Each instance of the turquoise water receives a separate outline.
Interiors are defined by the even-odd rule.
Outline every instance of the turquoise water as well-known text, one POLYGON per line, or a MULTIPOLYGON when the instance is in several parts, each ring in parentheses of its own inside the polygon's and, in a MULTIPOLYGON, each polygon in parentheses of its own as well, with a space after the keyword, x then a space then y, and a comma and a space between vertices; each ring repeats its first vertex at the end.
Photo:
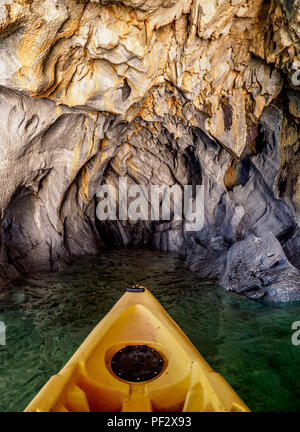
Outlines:
POLYGON ((122 251, 106 252, 102 255, 75 259, 73 265, 57 274, 36 274, 29 279, 22 281, 8 293, 0 294, 0 320, 6 324, 7 346, 0 346, 0 411, 22 411, 49 377, 61 368, 97 323, 110 309, 123 293, 125 287, 132 282, 141 282, 147 286, 181 327, 213 368, 223 375, 249 407, 254 411, 300 411, 300 348, 291 344, 292 322, 300 320, 300 304, 279 304, 258 303, 225 292, 214 284, 199 280, 196 275, 185 269, 183 260, 178 255, 147 251, 122 251))

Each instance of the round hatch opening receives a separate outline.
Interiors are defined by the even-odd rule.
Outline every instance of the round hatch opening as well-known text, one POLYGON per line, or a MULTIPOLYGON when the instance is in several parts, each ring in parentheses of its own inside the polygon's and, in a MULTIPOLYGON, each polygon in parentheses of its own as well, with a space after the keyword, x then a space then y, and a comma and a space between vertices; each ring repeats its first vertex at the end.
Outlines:
POLYGON ((154 379, 162 372, 164 365, 164 360, 161 354, 153 348, 146 345, 128 345, 114 354, 111 361, 111 368, 115 375, 122 380, 133 382, 142 382, 154 379))

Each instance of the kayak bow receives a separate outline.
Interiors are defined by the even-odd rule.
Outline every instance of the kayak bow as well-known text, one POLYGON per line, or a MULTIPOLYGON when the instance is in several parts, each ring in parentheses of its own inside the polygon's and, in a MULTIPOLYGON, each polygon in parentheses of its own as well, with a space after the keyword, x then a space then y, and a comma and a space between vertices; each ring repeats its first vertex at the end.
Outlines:
POLYGON ((25 410, 31 412, 150 412, 156 411, 173 412, 245 412, 250 411, 221 375, 213 371, 204 359, 182 331, 148 290, 141 287, 129 289, 95 328, 59 373, 53 376, 49 380, 25 410))

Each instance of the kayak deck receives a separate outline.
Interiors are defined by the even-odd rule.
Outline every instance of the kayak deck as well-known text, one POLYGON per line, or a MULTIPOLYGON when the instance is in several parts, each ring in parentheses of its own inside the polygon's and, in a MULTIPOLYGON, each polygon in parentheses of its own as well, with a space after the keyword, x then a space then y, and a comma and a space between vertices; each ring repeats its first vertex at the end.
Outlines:
POLYGON ((126 292, 106 316, 94 329, 60 372, 52 377, 24 411, 30 412, 140 412, 215 412, 228 411, 243 412, 250 411, 221 375, 213 371, 182 331, 147 289, 142 292, 126 292))

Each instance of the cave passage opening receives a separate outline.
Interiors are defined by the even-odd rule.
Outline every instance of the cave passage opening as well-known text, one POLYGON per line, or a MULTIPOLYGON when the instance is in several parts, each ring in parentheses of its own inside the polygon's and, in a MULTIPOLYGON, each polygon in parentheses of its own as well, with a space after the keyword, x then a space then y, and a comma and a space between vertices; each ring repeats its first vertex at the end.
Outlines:
MULTIPOLYGON (((173 135, 164 131, 160 140, 150 140, 148 135, 143 137, 143 145, 137 146, 134 141, 131 145, 115 144, 111 136, 111 152, 104 164, 99 163, 103 149, 82 164, 71 183, 66 182, 65 176, 68 166, 61 174, 57 167, 38 170, 32 179, 17 188, 6 209, 2 226, 2 240, 8 264, 14 267, 23 275, 38 271, 56 271, 70 263, 73 257, 100 252, 104 249, 136 248, 143 249, 155 249, 166 251, 184 252, 186 243, 193 234, 191 230, 186 230, 187 222, 185 215, 187 188, 194 213, 198 188, 203 186, 203 176, 195 139, 195 133, 191 133, 185 140, 174 139, 173 135), (136 220, 120 218, 119 187, 120 179, 125 179, 129 188, 143 187, 147 194, 149 215, 136 220), (98 195, 98 189, 104 185, 109 185, 117 190, 116 203, 116 218, 101 221, 97 215, 97 209, 101 201, 98 195), (156 218, 152 218, 153 207, 150 201, 152 187, 162 189, 158 195, 156 210, 156 218), (177 216, 178 207, 181 207, 181 218, 177 216), (168 206, 165 205, 165 195, 168 195, 168 206), (179 190, 179 200, 176 194, 179 190)), ((128 208, 141 195, 137 192, 136 196, 127 196, 128 208)), ((124 123, 119 123, 118 130, 124 134, 124 123)), ((136 204, 137 212, 141 211, 136 204)), ((119 134, 115 131, 114 136, 119 134)))

